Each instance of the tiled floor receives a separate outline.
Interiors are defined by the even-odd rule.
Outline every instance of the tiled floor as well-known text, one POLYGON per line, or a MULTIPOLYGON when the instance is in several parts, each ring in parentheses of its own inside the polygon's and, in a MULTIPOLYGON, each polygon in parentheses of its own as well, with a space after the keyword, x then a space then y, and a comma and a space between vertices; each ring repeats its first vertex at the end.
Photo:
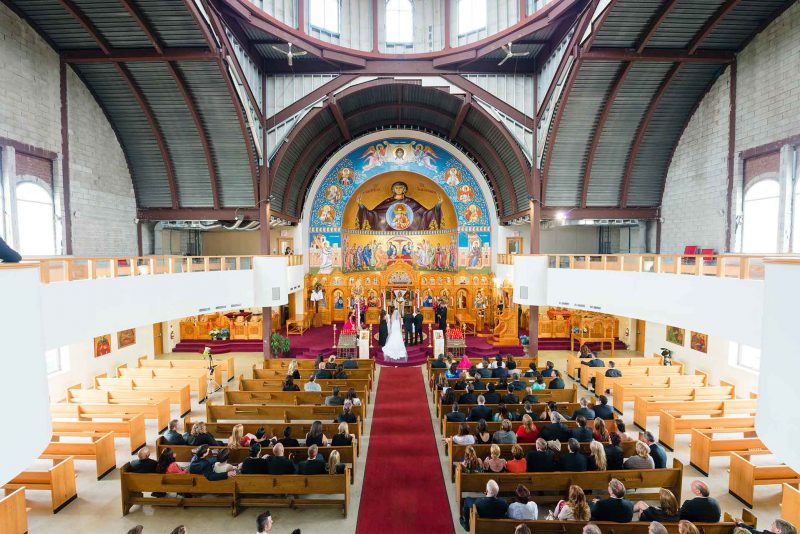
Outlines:
MULTIPOLYGON (((49 493, 36 491, 28 493, 30 531, 34 534, 45 531, 123 533, 137 524, 143 524, 145 533, 168 533, 179 524, 185 524, 189 533, 244 533, 253 531, 255 519, 262 509, 247 509, 234 519, 223 509, 184 509, 137 507, 128 516, 122 517, 119 493, 119 477, 116 471, 101 481, 95 481, 93 462, 79 461, 75 463, 78 476, 78 499, 56 515, 51 514, 49 506, 49 493)), ((364 448, 358 459, 357 477, 351 493, 351 504, 348 517, 343 519, 339 511, 313 508, 301 510, 271 509, 275 522, 274 533, 289 533, 297 527, 306 532, 354 533, 358 514, 362 480, 369 451, 368 447, 372 412, 371 406, 365 426, 364 448)), ((714 497, 718 498, 724 511, 739 516, 743 505, 727 493, 728 483, 727 459, 717 458, 712 461, 711 477, 705 478, 688 466, 689 438, 681 435, 674 454, 687 465, 684 478, 684 495, 689 495, 689 484, 694 477, 702 478, 709 483, 714 497)), ((767 486, 756 489, 755 513, 759 518, 760 527, 766 527, 779 514, 780 486, 767 486)), ((230 354, 236 358, 236 374, 248 374, 252 365, 260 362, 260 355, 250 353, 230 354)), ((567 351, 542 351, 541 359, 554 361, 558 369, 565 369, 567 351)), ((454 503, 454 488, 442 455, 442 473, 450 501, 454 503)), ((117 450, 118 466, 130 459, 123 440, 119 440, 117 450)), ((204 418, 204 409, 195 402, 192 413, 193 418, 204 418)), ((632 410, 628 410, 623 419, 632 426, 632 410)), ((456 514, 451 510, 456 532, 464 532, 455 519, 456 514)), ((151 442, 155 429, 153 424, 147 428, 151 442)), ((657 419, 651 419, 652 429, 657 430, 657 419)), ((581 389, 580 394, 589 394, 586 390, 581 389)), ((194 359, 194 354, 183 356, 194 359)), ((174 353, 171 358, 182 357, 174 353)), ((432 405, 430 415, 434 419, 432 405)), ((390 497, 391 488, 386 489, 390 497)))

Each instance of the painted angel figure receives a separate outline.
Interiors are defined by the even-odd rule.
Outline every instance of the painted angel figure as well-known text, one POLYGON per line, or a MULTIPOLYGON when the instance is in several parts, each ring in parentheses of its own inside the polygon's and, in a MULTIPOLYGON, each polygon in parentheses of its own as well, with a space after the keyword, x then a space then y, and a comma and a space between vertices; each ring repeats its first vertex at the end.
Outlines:
POLYGON ((386 147, 382 144, 378 144, 373 146, 369 146, 360 157, 360 159, 366 159, 366 161, 362 168, 363 171, 367 171, 379 166, 382 165, 385 154, 386 147))
POLYGON ((435 171, 439 169, 436 167, 434 159, 441 159, 430 146, 417 144, 415 148, 415 152, 417 163, 429 169, 435 171))

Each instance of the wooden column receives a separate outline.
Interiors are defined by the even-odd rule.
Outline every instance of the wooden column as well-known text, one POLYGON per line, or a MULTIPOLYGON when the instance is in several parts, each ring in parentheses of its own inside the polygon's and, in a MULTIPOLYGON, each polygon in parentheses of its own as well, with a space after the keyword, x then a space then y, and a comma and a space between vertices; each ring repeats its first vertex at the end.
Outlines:
MULTIPOLYGON (((538 142, 537 135, 538 129, 536 120, 534 120, 533 129, 533 160, 530 178, 530 189, 529 212, 530 223, 529 254, 540 254, 540 247, 541 197, 541 178, 537 162, 538 142)), ((529 354, 535 356, 538 352, 538 322, 539 306, 529 306, 529 354)), ((537 68, 535 66, 533 76, 534 83, 533 100, 534 117, 537 117, 538 89, 538 75, 537 68)))
MULTIPOLYGON (((271 212, 271 190, 269 162, 267 148, 267 128, 265 119, 262 119, 261 125, 262 133, 262 159, 259 180, 259 196, 257 204, 259 210, 260 230, 260 254, 265 255, 270 255, 271 230, 270 226, 271 212)), ((262 333, 263 355, 264 359, 271 359, 270 340, 272 332, 272 322, 271 307, 262 307, 262 333)), ((266 76, 262 76, 262 109, 266 109, 266 76)), ((301 29, 302 27, 302 10, 301 12, 301 29)), ((303 6, 303 0, 298 5, 303 6)))

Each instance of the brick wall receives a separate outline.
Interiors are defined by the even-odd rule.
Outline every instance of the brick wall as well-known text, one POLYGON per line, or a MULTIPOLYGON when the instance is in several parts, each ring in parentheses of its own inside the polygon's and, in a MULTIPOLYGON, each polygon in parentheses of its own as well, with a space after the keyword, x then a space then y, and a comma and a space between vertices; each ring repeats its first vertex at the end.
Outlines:
MULTIPOLYGON (((135 219, 136 209, 131 178, 119 143, 105 116, 93 97, 72 70, 68 69, 68 94, 73 251, 74 255, 103 255, 134 254, 137 248, 135 219)), ((0 4, 0 130, 0 136, 60 154, 62 146, 61 137, 59 63, 58 55, 36 32, 4 5, 0 4)), ((57 211, 63 216, 63 191, 59 161, 55 166, 54 189, 57 211)))
MULTIPOLYGON (((727 213, 727 173, 730 69, 726 69, 702 101, 683 133, 669 169, 662 205, 662 228, 661 249, 663 253, 682 252, 685 245, 694 244, 723 251, 727 250, 726 235, 728 221, 734 217, 741 194, 741 161, 735 164, 733 213, 727 213)), ((800 133, 800 4, 796 3, 757 36, 737 57, 737 89, 735 153, 782 139, 800 133)))

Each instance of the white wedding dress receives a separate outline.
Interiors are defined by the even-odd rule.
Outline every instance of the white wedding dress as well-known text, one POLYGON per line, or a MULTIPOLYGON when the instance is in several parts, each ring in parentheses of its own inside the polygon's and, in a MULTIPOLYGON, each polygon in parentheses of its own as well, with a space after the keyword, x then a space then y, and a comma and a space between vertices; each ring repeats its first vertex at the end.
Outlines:
POLYGON ((403 335, 399 312, 396 309, 393 313, 389 327, 389 332, 386 344, 383 348, 383 354, 386 360, 391 361, 407 361, 407 351, 403 339, 403 335))

